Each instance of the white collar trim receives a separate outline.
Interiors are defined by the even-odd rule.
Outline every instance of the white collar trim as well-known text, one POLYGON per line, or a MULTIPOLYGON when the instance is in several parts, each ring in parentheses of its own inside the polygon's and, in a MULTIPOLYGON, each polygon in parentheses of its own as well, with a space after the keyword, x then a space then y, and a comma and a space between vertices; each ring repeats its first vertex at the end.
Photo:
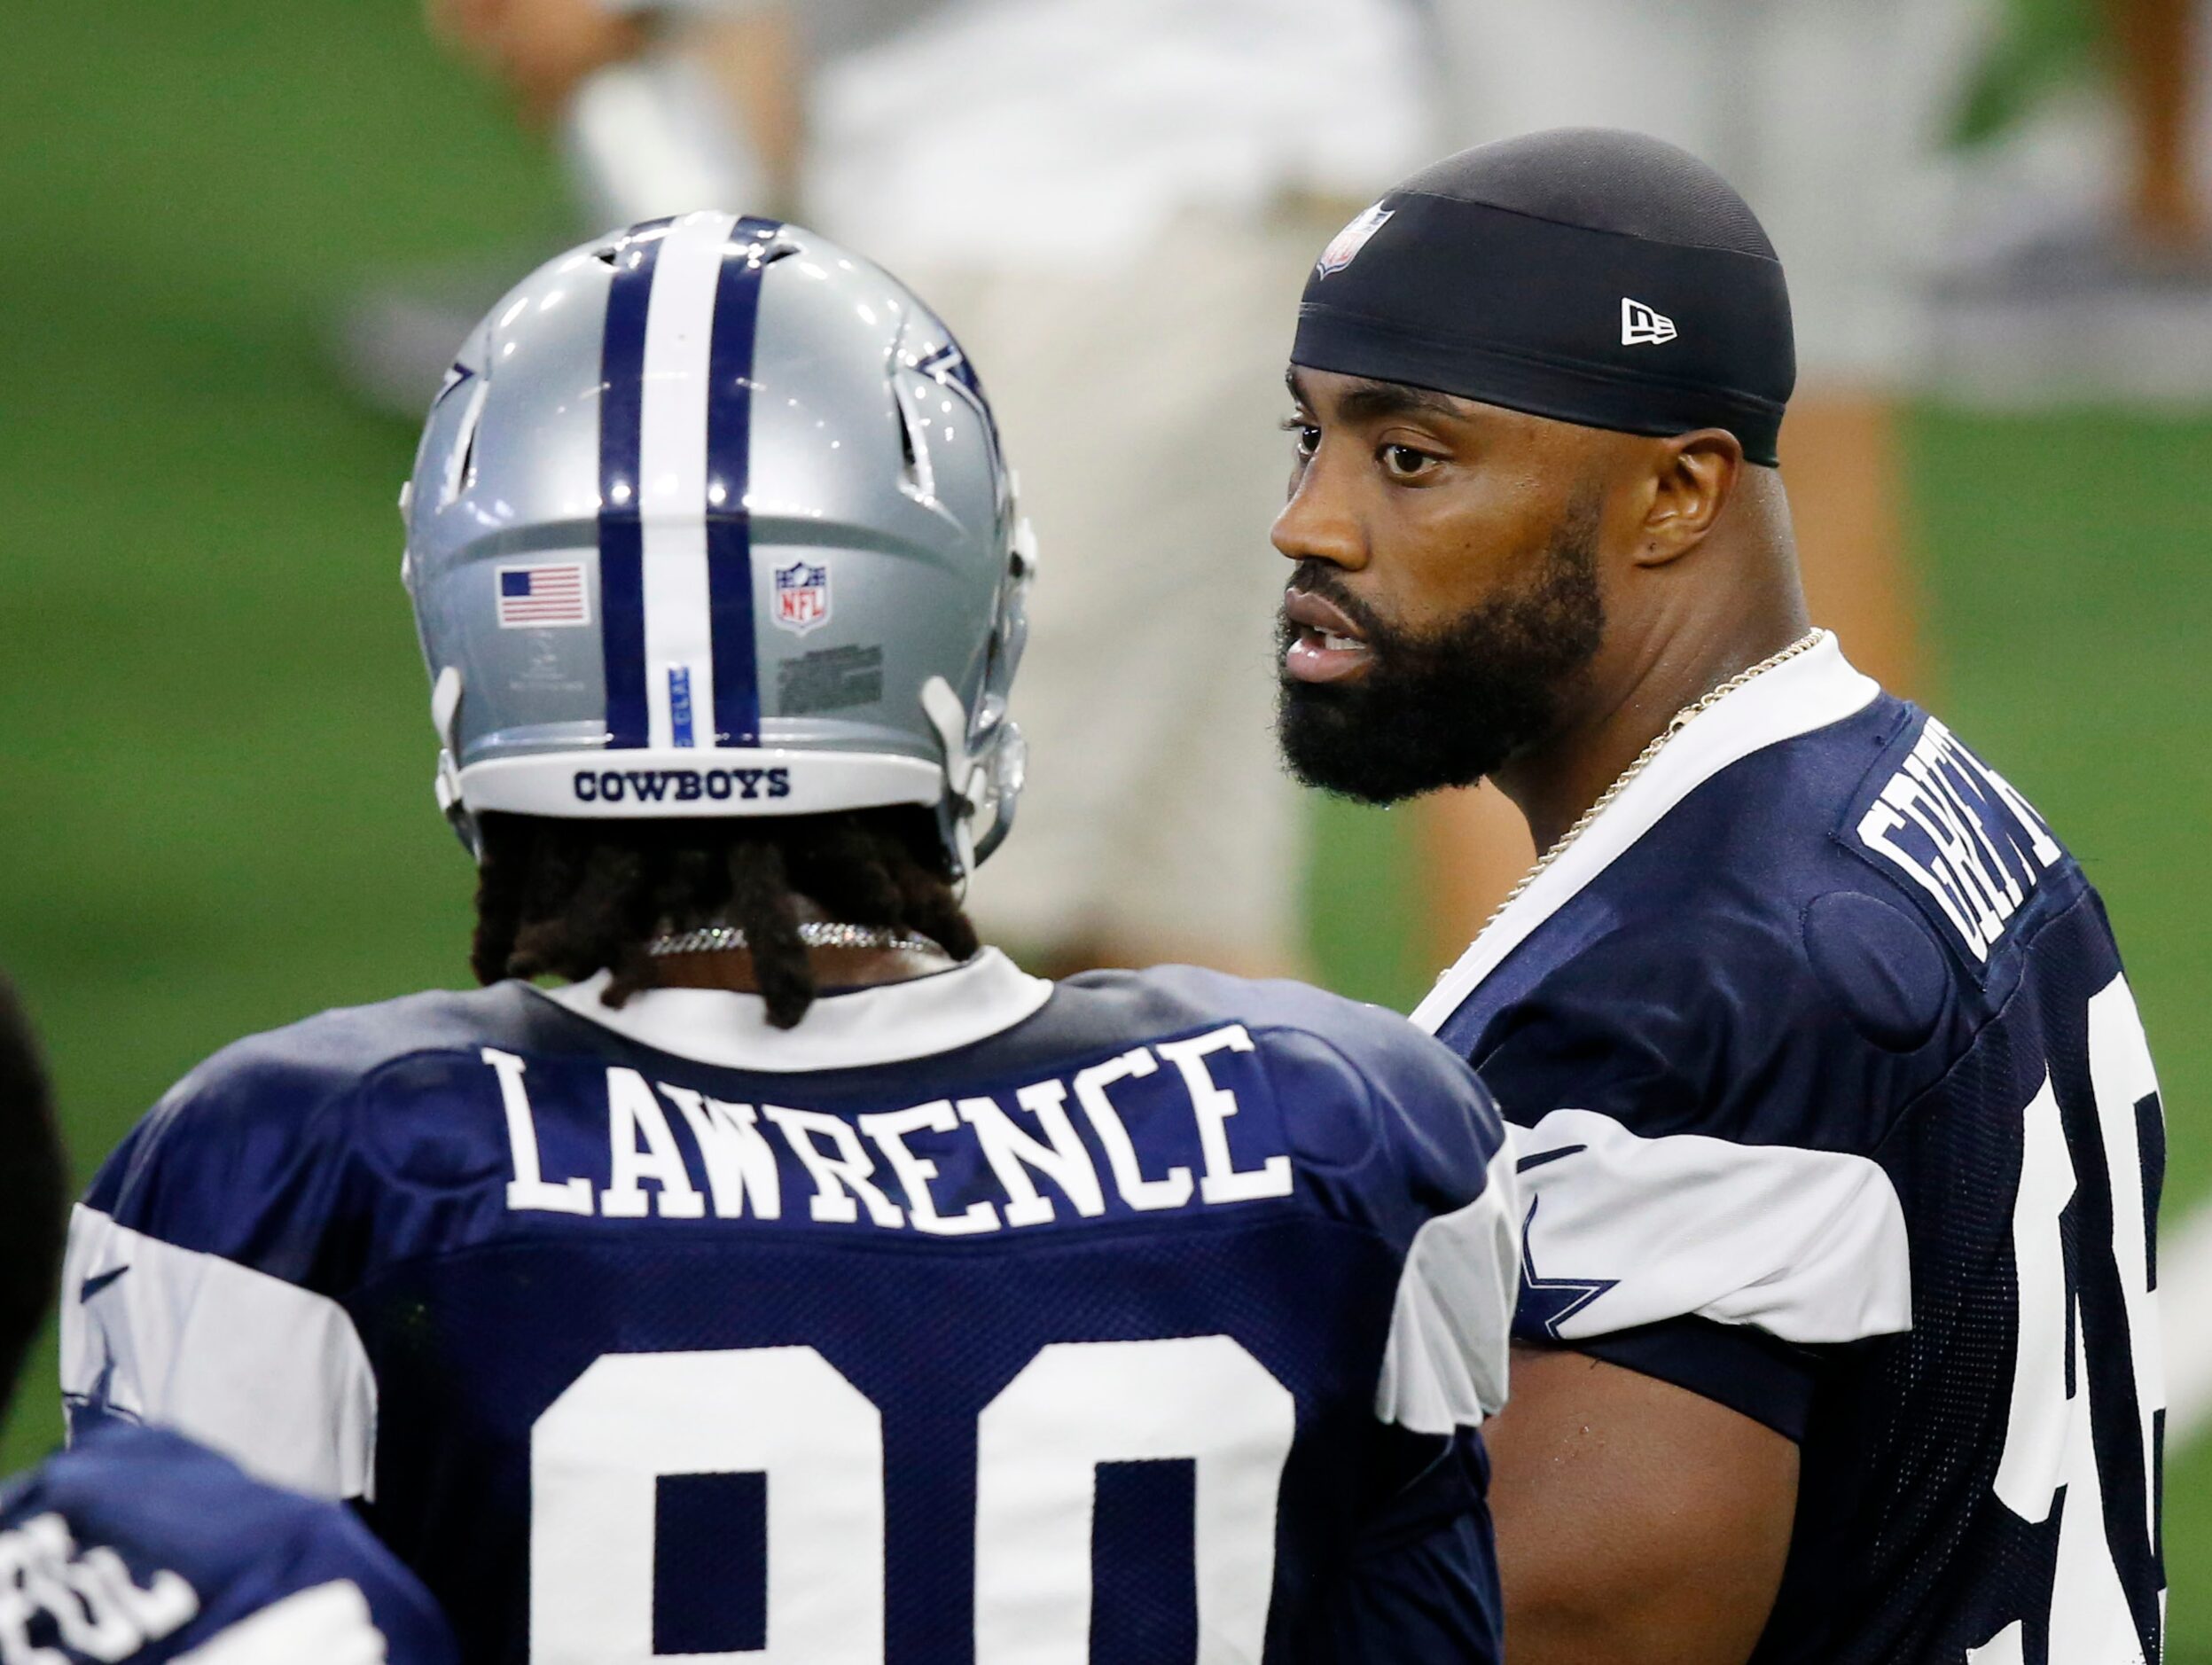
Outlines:
POLYGON ((1036 1012, 1052 995, 1053 984, 1024 973, 996 949, 986 949, 953 969, 928 976, 825 996, 817 1000, 796 1028, 785 1031, 770 1025, 762 997, 731 990, 681 988, 652 989, 635 995, 620 1009, 607 1008, 598 997, 610 978, 606 971, 564 989, 532 991, 574 1013, 649 1047, 704 1064, 760 1073, 793 1073, 874 1067, 944 1053, 1002 1033, 1036 1012))
POLYGON ((1415 1010, 1411 1021, 1433 1034, 1520 944, 1645 835, 1692 792, 1727 767, 1753 753, 1839 722, 1863 709, 1880 694, 1879 684, 1848 664, 1833 633, 1824 632, 1821 643, 1749 682, 1690 721, 1574 844, 1477 938, 1415 1010))

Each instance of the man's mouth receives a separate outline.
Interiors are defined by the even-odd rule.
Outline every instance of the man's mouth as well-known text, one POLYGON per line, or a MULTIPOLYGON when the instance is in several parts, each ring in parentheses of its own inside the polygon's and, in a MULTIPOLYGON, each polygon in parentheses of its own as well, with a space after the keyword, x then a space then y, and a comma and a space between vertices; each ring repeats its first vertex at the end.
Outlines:
POLYGON ((1294 630, 1283 656, 1286 675, 1307 683, 1333 682, 1357 676, 1369 669, 1374 653, 1357 625, 1337 606, 1312 591, 1294 589, 1286 592, 1282 613, 1294 630))

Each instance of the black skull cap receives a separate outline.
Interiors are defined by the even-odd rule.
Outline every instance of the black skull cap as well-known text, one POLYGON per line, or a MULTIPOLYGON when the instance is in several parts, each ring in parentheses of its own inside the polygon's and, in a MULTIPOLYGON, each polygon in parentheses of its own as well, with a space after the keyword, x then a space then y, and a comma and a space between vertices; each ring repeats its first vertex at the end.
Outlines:
POLYGON ((1716 426, 1735 434, 1751 462, 1776 465, 1779 426, 1796 372, 1786 284, 1772 245, 1745 200, 1710 167, 1682 149, 1638 132, 1582 127, 1528 134, 1462 152, 1408 176, 1345 228, 1318 259, 1306 285, 1292 358, 1300 366, 1404 383, 1579 425, 1658 436, 1716 426))

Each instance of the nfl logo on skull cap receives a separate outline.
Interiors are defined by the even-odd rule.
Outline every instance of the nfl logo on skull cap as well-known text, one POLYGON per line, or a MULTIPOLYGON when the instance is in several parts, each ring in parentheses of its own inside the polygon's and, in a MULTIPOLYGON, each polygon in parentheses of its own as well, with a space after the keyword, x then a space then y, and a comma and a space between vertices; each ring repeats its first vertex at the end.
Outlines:
POLYGON ((830 578, 827 565, 798 560, 774 570, 776 598, 775 621, 779 627, 802 634, 828 621, 831 611, 830 578))
POLYGON ((1317 273, 1323 278, 1341 270, 1349 265, 1368 242, 1395 211, 1385 209, 1379 201, 1364 210, 1344 227, 1325 249, 1317 263, 1317 273))

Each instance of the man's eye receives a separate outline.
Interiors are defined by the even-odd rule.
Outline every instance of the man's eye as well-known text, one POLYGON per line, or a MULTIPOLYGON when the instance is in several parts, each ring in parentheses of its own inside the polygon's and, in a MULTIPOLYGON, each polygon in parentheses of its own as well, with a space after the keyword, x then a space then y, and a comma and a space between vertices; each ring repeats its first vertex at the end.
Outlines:
POLYGON ((1302 423, 1293 418, 1283 425, 1294 438, 1294 445, 1296 454, 1302 458, 1309 458, 1317 452, 1320 441, 1320 431, 1317 426, 1302 423))
POLYGON ((1410 478, 1421 473, 1439 459, 1406 445, 1390 445, 1383 448, 1381 458, 1387 472, 1395 477, 1410 478))

